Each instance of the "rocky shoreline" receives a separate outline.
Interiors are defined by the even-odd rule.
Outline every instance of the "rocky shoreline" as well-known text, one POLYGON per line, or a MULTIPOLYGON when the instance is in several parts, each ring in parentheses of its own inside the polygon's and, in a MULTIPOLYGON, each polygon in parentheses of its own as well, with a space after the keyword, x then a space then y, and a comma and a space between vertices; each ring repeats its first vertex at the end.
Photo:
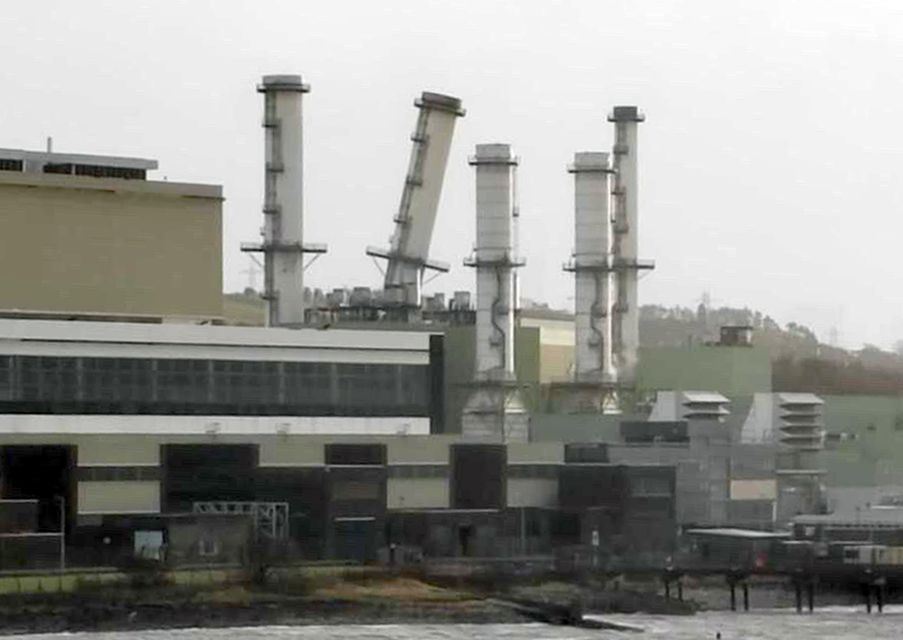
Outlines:
MULTIPOLYGON (((167 579, 134 580, 98 588, 86 584, 69 593, 22 593, 0 596, 0 635, 59 632, 309 625, 489 623, 521 623, 541 621, 550 624, 582 626, 600 625, 595 615, 634 613, 664 615, 690 615, 703 610, 724 610, 728 608, 728 589, 721 579, 686 580, 683 591, 685 602, 661 596, 661 585, 652 579, 637 580, 552 576, 517 579, 441 577, 367 569, 313 571, 270 576, 261 583, 251 579, 200 586, 181 586, 167 579), (591 620, 584 619, 584 614, 595 614, 591 620)), ((760 579, 750 583, 752 610, 792 606, 792 593, 782 581, 760 579)), ((823 588, 817 596, 817 606, 858 603, 856 595, 823 588)))
POLYGON ((445 604, 360 603, 339 601, 257 602, 252 605, 161 602, 130 602, 106 603, 77 601, 47 605, 30 606, 12 610, 5 606, 0 611, 0 635, 89 631, 122 631, 156 629, 207 628, 285 625, 399 624, 410 623, 521 623, 532 620, 510 609, 486 603, 476 602, 461 606, 449 606, 445 604))
POLYGON ((503 589, 445 587, 399 576, 386 576, 364 580, 334 579, 319 585, 304 584, 259 586, 235 585, 203 589, 189 589, 167 585, 55 594, 10 595, 0 599, 0 635, 66 632, 294 625, 493 623, 545 622, 551 624, 604 627, 605 623, 583 620, 583 613, 627 613, 692 614, 696 608, 691 604, 668 600, 654 594, 628 591, 603 591, 566 583, 532 584, 521 587, 508 585, 503 589))

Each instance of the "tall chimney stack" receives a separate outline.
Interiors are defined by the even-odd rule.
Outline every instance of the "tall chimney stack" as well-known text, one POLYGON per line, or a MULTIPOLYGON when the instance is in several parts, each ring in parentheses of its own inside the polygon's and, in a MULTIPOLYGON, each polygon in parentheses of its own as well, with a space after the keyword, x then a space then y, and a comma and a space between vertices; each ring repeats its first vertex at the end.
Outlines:
POLYGON ((302 95, 310 90, 299 75, 266 75, 258 87, 258 92, 264 94, 265 168, 264 226, 262 230, 263 242, 258 244, 246 244, 241 247, 245 251, 255 251, 264 253, 264 297, 267 303, 267 326, 299 325, 305 321, 304 277, 304 253, 325 253, 326 246, 305 244, 303 238, 303 148, 302 95))
POLYGON ((575 249, 572 263, 566 268, 575 274, 575 382, 584 382, 613 383, 616 377, 612 361, 611 340, 611 268, 610 199, 612 170, 609 154, 600 152, 575 153, 574 162, 569 168, 575 179, 575 249))
POLYGON ((525 441, 527 437, 527 417, 517 386, 515 371, 514 346, 516 291, 515 269, 525 263, 514 254, 516 201, 514 176, 518 162, 507 144, 479 144, 470 162, 476 169, 476 241, 474 257, 464 263, 476 269, 477 289, 475 340, 476 350, 474 390, 464 410, 461 432, 468 437, 501 441, 525 441))
POLYGON ((459 98, 424 91, 414 104, 419 110, 416 128, 411 136, 412 148, 398 212, 394 219, 395 227, 388 250, 367 247, 368 256, 387 259, 384 282, 385 302, 400 311, 400 318, 404 319, 421 308, 424 271, 428 269, 439 272, 448 272, 448 264, 430 260, 429 250, 456 120, 466 114, 459 98))
POLYGON ((619 382, 623 387, 635 385, 639 342, 638 270, 654 268, 652 262, 638 259, 638 187, 637 164, 637 125, 646 119, 636 106, 616 106, 607 119, 615 125, 615 142, 613 150, 614 186, 612 192, 614 209, 613 216, 613 268, 616 280, 616 301, 612 309, 612 346, 615 366, 618 372, 619 382))

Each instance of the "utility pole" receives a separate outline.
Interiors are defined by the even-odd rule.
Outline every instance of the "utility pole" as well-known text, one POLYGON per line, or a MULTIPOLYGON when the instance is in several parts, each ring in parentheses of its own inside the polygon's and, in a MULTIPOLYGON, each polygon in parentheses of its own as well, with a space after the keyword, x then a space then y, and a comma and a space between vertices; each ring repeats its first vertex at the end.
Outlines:
POLYGON ((66 562, 65 540, 66 510, 66 501, 64 496, 55 496, 55 501, 58 500, 60 504, 59 557, 59 574, 60 590, 62 593, 63 576, 65 572, 66 562))

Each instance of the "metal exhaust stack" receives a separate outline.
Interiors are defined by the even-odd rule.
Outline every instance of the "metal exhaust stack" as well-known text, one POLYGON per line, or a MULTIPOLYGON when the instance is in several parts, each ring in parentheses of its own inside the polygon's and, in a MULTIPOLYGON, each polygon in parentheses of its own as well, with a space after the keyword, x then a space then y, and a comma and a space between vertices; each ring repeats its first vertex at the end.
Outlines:
POLYGON ((429 260, 429 250, 455 125, 457 118, 466 115, 459 98, 424 91, 415 104, 419 111, 415 132, 411 136, 413 144, 398 213, 394 219, 395 227, 388 250, 367 247, 367 255, 387 259, 384 283, 385 304, 391 307, 398 307, 404 316, 421 307, 423 276, 426 269, 442 272, 448 272, 448 264, 429 260))
POLYGON ((580 152, 575 154, 573 164, 567 168, 574 175, 575 197, 575 246, 573 260, 564 267, 566 271, 573 272, 575 280, 575 372, 568 399, 571 411, 614 411, 614 389, 616 374, 612 360, 611 339, 611 249, 610 201, 612 169, 609 154, 600 152, 580 152))
POLYGON ((267 302, 267 326, 299 325, 305 322, 305 308, 303 274, 305 253, 321 254, 326 252, 326 245, 304 244, 303 239, 303 144, 302 95, 310 90, 298 75, 266 75, 257 90, 264 95, 265 163, 265 196, 263 210, 265 221, 262 231, 263 243, 241 245, 243 251, 260 252, 264 254, 264 297, 267 302))
POLYGON ((515 269, 525 263, 515 255, 516 231, 515 173, 518 162, 507 144, 479 144, 470 162, 476 169, 476 244, 473 258, 465 261, 465 265, 476 268, 477 290, 476 315, 476 348, 474 389, 464 410, 462 432, 467 437, 500 441, 526 441, 528 418, 519 393, 515 374, 514 343, 516 296, 515 269))
POLYGON ((637 163, 637 125, 646 119, 636 106, 616 106, 607 119, 615 124, 615 144, 613 150, 614 159, 615 183, 612 191, 614 208, 613 217, 613 268, 616 279, 617 298, 612 310, 612 348, 620 386, 631 386, 635 384, 639 342, 638 276, 640 270, 654 268, 653 262, 638 259, 638 186, 637 163))

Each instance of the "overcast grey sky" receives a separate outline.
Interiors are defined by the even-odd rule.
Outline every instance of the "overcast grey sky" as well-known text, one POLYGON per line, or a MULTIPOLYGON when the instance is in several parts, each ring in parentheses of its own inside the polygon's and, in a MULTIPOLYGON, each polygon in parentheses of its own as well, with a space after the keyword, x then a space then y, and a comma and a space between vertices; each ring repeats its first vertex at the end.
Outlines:
POLYGON ((648 117, 640 132, 640 243, 642 255, 657 260, 657 270, 641 282, 642 303, 695 305, 706 290, 716 305, 752 306, 785 321, 809 323, 824 341, 836 326, 842 345, 889 344, 903 335, 900 253, 903 151, 903 2, 896 0, 612 1, 369 1, 357 2, 119 1, 31 2, 6 5, 0 15, 0 84, 4 98, 0 116, 0 146, 40 148, 51 134, 57 150, 154 157, 169 180, 221 183, 224 187, 224 287, 234 291, 247 284, 247 258, 238 252, 239 241, 257 239, 262 191, 261 100, 254 87, 262 73, 301 73, 312 88, 305 101, 306 240, 328 243, 331 251, 307 272, 310 286, 379 285, 379 271, 363 253, 366 244, 385 245, 397 209, 416 113, 411 101, 424 89, 459 95, 469 113, 458 125, 433 244, 432 257, 452 263, 453 271, 433 283, 433 291, 472 287, 473 273, 460 264, 473 245, 473 175, 465 160, 477 142, 510 142, 521 157, 523 295, 559 306, 571 305, 571 279, 560 270, 572 248, 573 193, 566 165, 576 150, 607 150, 613 133, 604 116, 613 104, 638 104, 648 117))

